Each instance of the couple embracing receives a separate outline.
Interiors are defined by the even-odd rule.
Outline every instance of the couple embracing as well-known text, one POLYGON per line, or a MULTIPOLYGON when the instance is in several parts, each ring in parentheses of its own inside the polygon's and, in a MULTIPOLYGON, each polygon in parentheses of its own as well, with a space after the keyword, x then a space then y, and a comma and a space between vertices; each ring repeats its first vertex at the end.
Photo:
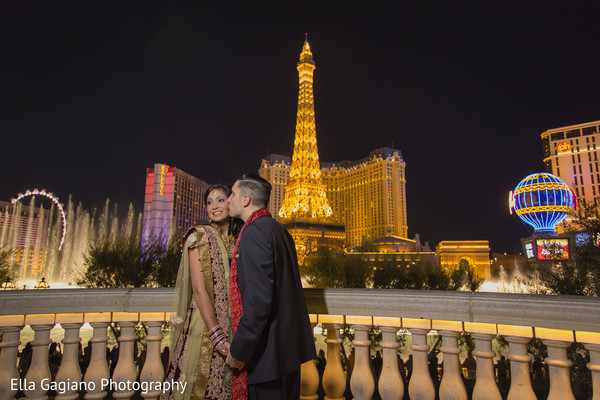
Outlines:
POLYGON ((273 218, 266 209, 272 187, 267 181, 255 174, 245 174, 230 188, 226 185, 213 185, 205 193, 205 202, 210 222, 193 227, 184 237, 184 246, 176 284, 177 302, 177 315, 171 320, 175 324, 173 349, 166 379, 186 383, 184 392, 174 391, 164 392, 160 399, 265 399, 299 399, 301 364, 316 357, 313 337, 299 275, 294 241, 285 228, 273 218))

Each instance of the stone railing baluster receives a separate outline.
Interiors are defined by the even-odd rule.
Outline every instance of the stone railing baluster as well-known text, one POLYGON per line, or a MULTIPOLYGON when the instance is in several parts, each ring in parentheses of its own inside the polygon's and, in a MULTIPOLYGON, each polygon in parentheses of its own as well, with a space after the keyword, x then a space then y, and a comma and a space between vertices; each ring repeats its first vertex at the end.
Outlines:
MULTIPOLYGON (((439 396, 440 400, 467 400, 467 392, 464 384, 459 357, 461 350, 458 346, 458 338, 462 329, 462 323, 457 323, 454 327, 458 331, 444 330, 437 330, 442 337, 443 345, 440 349, 443 354, 443 374, 439 389, 439 396)), ((451 326, 444 326, 444 328, 451 328, 451 326)))
POLYGON ((592 377, 593 395, 592 400, 600 400, 600 344, 592 343, 585 343, 585 346, 588 350, 590 354, 590 363, 587 364, 588 369, 592 372, 592 377))
MULTIPOLYGON (((18 390, 19 378, 19 373, 17 367, 18 346, 21 343, 19 339, 22 326, 0 326, 0 331, 2 334, 2 342, 0 342, 0 400, 4 400, 15 399, 18 390)), ((23 319, 21 318, 21 324, 23 319)))
POLYGON ((383 365, 381 374, 378 381, 378 388, 380 396, 383 400, 401 400, 404 394, 404 384, 398 368, 398 355, 397 351, 398 347, 397 334, 400 327, 388 326, 381 326, 380 329, 382 332, 382 340, 381 345, 383 349, 383 365))
POLYGON ((160 384, 164 378, 164 368, 161 361, 160 352, 160 345, 163 337, 161 330, 163 322, 156 320, 147 320, 149 317, 142 317, 141 320, 145 321, 148 331, 148 335, 146 338, 147 345, 146 350, 146 358, 140 376, 140 383, 147 383, 149 390, 146 392, 142 391, 142 397, 148 400, 157 399, 161 393, 160 384))
POLYGON ((409 395, 411 399, 420 400, 431 400, 435 399, 435 387, 429 372, 428 363, 428 351, 430 347, 427 343, 427 333, 429 333, 431 321, 427 320, 418 320, 411 322, 407 319, 403 319, 403 326, 407 327, 412 336, 412 343, 410 347, 413 352, 413 365, 412 374, 409 383, 409 395), (409 326, 417 326, 413 328, 409 326))
POLYGON ((353 343, 355 350, 355 362, 350 382, 350 385, 353 397, 358 400, 366 400, 372 398, 375 388, 375 383, 371 369, 369 351, 371 343, 368 336, 370 326, 364 325, 352 325, 355 335, 353 343))
POLYGON ((470 336, 475 340, 475 350, 473 353, 476 359, 476 379, 475 386, 473 390, 473 400, 501 400, 502 398, 495 379, 495 375, 493 358, 496 354, 492 349, 492 340, 496 337, 496 333, 492 334, 486 333, 474 333, 470 336))
MULTIPOLYGON (((51 378, 51 374, 49 366, 49 344, 52 342, 50 338, 50 331, 54 325, 54 316, 48 316, 48 322, 52 321, 52 324, 39 324, 30 325, 34 332, 34 339, 31 343, 33 348, 31 364, 25 377, 26 381, 31 382, 31 386, 25 384, 24 392, 27 399, 38 400, 43 400, 47 399, 47 390, 43 390, 50 384, 51 378)), ((26 322, 33 322, 31 318, 27 318, 26 322)), ((36 319, 36 322, 43 322, 36 319)))
MULTIPOLYGON (((510 362, 511 383, 508 395, 508 400, 536 400, 535 394, 532 388, 530 370, 531 357, 527 351, 527 345, 531 337, 506 336, 505 338, 509 345, 509 352, 508 359, 510 362)), ((531 328, 528 333, 532 333, 531 328)))
MULTIPOLYGON (((306 362, 301 365, 301 375, 300 398, 302 400, 317 400, 318 398, 319 376, 314 359, 306 362)), ((314 329, 317 324, 316 320, 316 316, 311 316, 311 326, 314 333, 314 329)))
POLYGON ((82 325, 83 319, 83 314, 73 316, 69 315, 62 316, 57 314, 56 319, 65 331, 64 337, 62 341, 63 345, 63 353, 61 363, 55 379, 58 386, 56 400, 73 400, 78 398, 79 394, 77 389, 78 385, 73 386, 73 383, 77 383, 81 382, 81 372, 79 364, 79 345, 81 341, 79 331, 82 325), (68 321, 82 321, 80 322, 66 322, 68 321), (59 390, 62 388, 66 389, 63 391, 59 390))
POLYGON ((323 388, 325 392, 325 400, 343 400, 346 383, 343 367, 341 361, 340 345, 343 341, 340 337, 340 330, 343 324, 335 323, 324 323, 323 325, 327 332, 327 338, 325 341, 327 345, 327 362, 323 376, 323 388))
POLYGON ((125 315, 113 316, 113 321, 118 321, 120 329, 120 335, 118 339, 119 345, 119 354, 118 361, 113 373, 112 380, 115 390, 112 396, 116 399, 129 399, 136 393, 133 389, 133 384, 136 380, 137 376, 137 370, 134 361, 134 348, 136 340, 135 329, 138 318, 138 314, 125 315))
POLYGON ((93 322, 90 323, 93 329, 93 335, 90 341, 92 344, 92 349, 90 362, 85 374, 84 380, 86 385, 87 391, 84 397, 88 400, 104 399, 107 395, 107 388, 106 384, 109 380, 110 376, 106 355, 107 343, 109 339, 107 332, 108 323, 97 321, 106 318, 110 321, 110 315, 106 316, 102 315, 93 322))
POLYGON ((548 352, 548 356, 545 361, 549 368, 550 390, 547 400, 575 400, 574 396, 572 392, 569 369, 572 363, 567 356, 567 349, 571 343, 559 340, 546 340, 542 342, 547 346, 548 352))

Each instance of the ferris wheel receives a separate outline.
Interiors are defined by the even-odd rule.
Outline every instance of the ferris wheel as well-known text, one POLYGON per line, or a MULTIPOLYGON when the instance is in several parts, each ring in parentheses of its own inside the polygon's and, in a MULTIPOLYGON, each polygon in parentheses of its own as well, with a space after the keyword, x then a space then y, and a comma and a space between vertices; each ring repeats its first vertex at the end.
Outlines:
POLYGON ((67 224, 66 215, 64 211, 63 206, 59 201, 57 197, 43 189, 39 191, 37 188, 32 190, 28 190, 24 193, 19 193, 16 198, 11 199, 11 203, 14 204, 26 197, 34 196, 38 195, 43 196, 51 200, 57 207, 60 213, 62 220, 62 234, 60 242, 58 249, 60 251, 62 247, 65 237, 67 224))

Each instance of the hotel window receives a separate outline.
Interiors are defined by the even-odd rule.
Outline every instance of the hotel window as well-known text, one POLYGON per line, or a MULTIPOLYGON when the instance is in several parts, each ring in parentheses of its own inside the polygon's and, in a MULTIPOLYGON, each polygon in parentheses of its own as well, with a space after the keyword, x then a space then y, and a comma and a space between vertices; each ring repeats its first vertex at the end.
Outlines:
POLYGON ((579 129, 575 129, 566 132, 566 138, 571 138, 580 136, 580 131, 579 129))
POLYGON ((551 137, 551 140, 559 140, 564 139, 564 132, 555 132, 557 133, 552 133, 550 137, 551 137))

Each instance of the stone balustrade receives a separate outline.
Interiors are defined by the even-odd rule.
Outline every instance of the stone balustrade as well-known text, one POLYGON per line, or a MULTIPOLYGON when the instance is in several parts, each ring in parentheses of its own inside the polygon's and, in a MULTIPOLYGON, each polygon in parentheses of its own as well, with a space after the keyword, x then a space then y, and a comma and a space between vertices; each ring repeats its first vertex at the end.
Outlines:
MULTIPOLYGON (((501 399, 494 372, 492 340, 499 334, 509 343, 508 358, 511 365, 511 380, 508 399, 536 399, 530 376, 530 359, 526 346, 531 338, 541 339, 548 349, 547 365, 550 384, 548 399, 573 399, 567 353, 567 347, 575 341, 583 344, 590 354, 594 400, 600 400, 600 298, 564 296, 395 290, 341 289, 304 289, 313 327, 319 324, 326 331, 327 363, 322 379, 326 399, 344 399, 348 384, 355 399, 370 399, 377 389, 383 400, 402 399, 406 388, 411 399, 435 399, 437 390, 441 399, 468 399, 459 357, 458 337, 468 331, 475 342, 476 378, 473 389, 473 399, 501 399), (427 334, 433 331, 442 337, 443 376, 438 389, 429 373, 427 334), (410 333, 413 358, 412 374, 406 383, 398 368, 396 334, 401 330, 410 333), (340 352, 341 329, 349 325, 354 333, 355 360, 351 376, 346 376, 340 352), (382 333, 383 364, 379 376, 374 376, 370 364, 369 329, 376 325, 382 333)), ((0 292, 0 400, 14 399, 20 389, 27 399, 47 399, 47 386, 55 391, 57 399, 72 400, 82 395, 88 400, 105 398, 110 390, 114 399, 130 399, 138 389, 144 399, 157 399, 165 373, 160 358, 161 329, 170 316, 173 289, 89 289, 21 290, 0 292), (17 361, 21 330, 27 324, 34 332, 32 363, 23 380, 19 379, 17 361), (64 329, 62 362, 52 381, 48 360, 50 331, 57 323, 64 329), (87 322, 93 328, 91 361, 83 377, 79 365, 80 327, 87 322), (108 338, 107 330, 110 323, 117 323, 120 329, 118 361, 111 375, 106 355, 108 338), (135 328, 138 323, 145 323, 147 348, 145 361, 139 374, 134 360, 135 328)), ((319 376, 313 361, 302 365, 301 399, 317 399, 319 376)))

